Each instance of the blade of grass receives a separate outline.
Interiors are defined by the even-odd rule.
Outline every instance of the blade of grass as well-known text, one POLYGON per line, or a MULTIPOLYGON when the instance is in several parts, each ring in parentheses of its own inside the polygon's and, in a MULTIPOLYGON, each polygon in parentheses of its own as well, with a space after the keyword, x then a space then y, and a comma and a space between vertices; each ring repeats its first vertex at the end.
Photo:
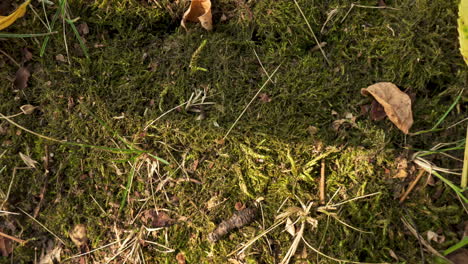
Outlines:
POLYGON ((100 146, 72 142, 60 140, 46 136, 43 135, 30 130, 20 125, 9 118, 0 113, 0 119, 4 119, 6 120, 11 124, 27 132, 44 139, 62 144, 74 146, 86 147, 108 151, 116 153, 137 153, 142 154, 147 152, 139 150, 133 149, 123 149, 115 148, 100 146))
POLYGON ((459 94, 455 100, 452 104, 431 129, 427 130, 420 131, 413 133, 410 134, 413 135, 418 135, 426 133, 439 131, 444 129, 437 128, 445 119, 452 110, 458 103, 462 96, 462 94, 464 90, 462 90, 459 94))
POLYGON ((90 58, 88 52, 88 50, 83 41, 73 21, 69 19, 66 19, 66 21, 71 27, 75 35, 78 40, 79 44, 85 55, 88 60, 90 58))
POLYGON ((127 180, 127 184, 125 189, 123 195, 120 205, 119 211, 119 215, 121 213, 124 207, 129 193, 132 186, 132 185, 136 170, 136 164, 137 160, 134 160, 136 161, 132 164, 132 168, 128 176, 127 180))
POLYGON ((451 253, 459 249, 468 245, 468 236, 465 236, 463 239, 456 244, 452 246, 444 251, 443 250, 443 255, 446 256, 451 253))
MULTIPOLYGON (((43 43, 41 47, 40 53, 40 57, 42 57, 44 55, 46 47, 47 47, 48 42, 50 38, 50 36, 46 36, 43 43)), ((55 23, 58 19, 60 12, 60 8, 59 8, 54 15, 51 22, 50 29, 51 31, 54 28, 55 24, 55 23)))

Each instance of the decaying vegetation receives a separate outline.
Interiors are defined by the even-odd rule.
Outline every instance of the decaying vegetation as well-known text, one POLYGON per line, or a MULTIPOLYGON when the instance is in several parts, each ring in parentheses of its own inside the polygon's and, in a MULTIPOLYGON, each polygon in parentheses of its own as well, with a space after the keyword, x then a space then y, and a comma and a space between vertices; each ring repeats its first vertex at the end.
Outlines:
MULTIPOLYGON (((459 187, 466 133, 467 67, 459 51, 457 25, 458 1, 401 0, 325 1, 300 0, 294 1, 212 0, 213 29, 209 33, 199 24, 186 21, 186 30, 179 25, 189 1, 146 0, 56 0, 31 3, 26 15, 2 33, 26 34, 22 38, 0 33, 0 255, 0 263, 44 263, 59 258, 65 263, 334 263, 340 260, 370 263, 415 263, 441 261, 467 233, 466 191, 459 187), (410 96, 414 121, 407 136, 386 118, 381 105, 362 95, 360 90, 378 82, 390 82, 410 96), (250 208, 255 208, 256 216, 226 229, 210 243, 209 234, 250 208), (326 184, 320 188, 321 175, 326 184), (437 169, 434 174, 422 172, 437 169)), ((5 15, 23 2, 14 0, 0 6, 0 15, 5 15)))

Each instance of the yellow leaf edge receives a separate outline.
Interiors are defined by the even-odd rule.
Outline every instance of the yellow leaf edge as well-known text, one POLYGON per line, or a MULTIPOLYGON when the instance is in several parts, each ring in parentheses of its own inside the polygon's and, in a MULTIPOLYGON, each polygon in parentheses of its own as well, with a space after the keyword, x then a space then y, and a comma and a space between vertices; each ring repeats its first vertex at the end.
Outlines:
POLYGON ((2 30, 8 27, 14 23, 17 19, 22 17, 25 15, 27 6, 30 4, 31 0, 27 0, 26 2, 21 5, 11 14, 7 16, 0 16, 0 30, 2 30))

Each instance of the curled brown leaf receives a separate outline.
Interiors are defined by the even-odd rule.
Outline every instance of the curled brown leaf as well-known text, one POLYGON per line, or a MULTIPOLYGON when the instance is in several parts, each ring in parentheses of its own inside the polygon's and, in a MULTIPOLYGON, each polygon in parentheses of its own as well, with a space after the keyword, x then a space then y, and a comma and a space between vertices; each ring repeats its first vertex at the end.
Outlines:
POLYGON ((409 130, 413 123, 413 119, 411 107, 411 100, 409 96, 405 93, 400 90, 395 84, 388 82, 381 82, 370 86, 366 88, 361 89, 361 93, 364 95, 372 95, 378 103, 380 103, 383 107, 385 112, 389 118, 403 133, 408 134, 409 130))
POLYGON ((213 27, 212 23, 211 2, 210 0, 192 0, 189 8, 184 14, 181 23, 182 27, 186 28, 185 23, 187 21, 196 22, 200 22, 203 28, 210 31, 213 27))
POLYGON ((22 90, 20 89, 24 89, 28 86, 28 82, 31 75, 29 70, 25 67, 20 67, 16 73, 15 76, 14 85, 15 89, 22 90))

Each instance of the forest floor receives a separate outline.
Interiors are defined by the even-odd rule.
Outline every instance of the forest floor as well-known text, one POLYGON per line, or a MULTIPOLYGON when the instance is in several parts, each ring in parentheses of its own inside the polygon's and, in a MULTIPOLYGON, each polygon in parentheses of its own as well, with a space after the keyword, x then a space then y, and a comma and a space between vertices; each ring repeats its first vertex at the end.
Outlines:
MULTIPOLYGON (((88 0, 53 1, 49 4, 33 1, 26 15, 2 33, 56 33, 51 35, 21 38, 0 36, 0 162, 0 232, 27 241, 21 244, 0 235, 0 263, 31 263, 47 253, 57 256, 65 263, 277 263, 291 255, 290 263, 335 263, 339 260, 373 263, 433 263, 435 253, 442 253, 467 235, 467 212, 460 196, 444 180, 460 185, 460 175, 440 172, 441 178, 424 173, 415 188, 401 204, 400 199, 421 170, 421 158, 433 164, 459 173, 462 166, 466 128, 467 104, 468 71, 458 48, 457 1, 405 0, 364 1, 314 0, 280 1, 212 0, 213 29, 210 33, 195 23, 187 23, 187 31, 179 25, 189 1, 151 0, 92 1, 88 0), (361 94, 361 89, 379 82, 392 82, 411 97, 414 124, 406 135, 387 119, 374 121, 368 111, 373 99, 361 94), (238 216, 238 227, 215 242, 209 240, 216 227, 233 215, 238 216), (320 175, 325 177, 325 199, 332 207, 320 206, 320 175), (417 156, 440 143, 451 143, 436 151, 417 156), (434 250, 419 241, 415 234, 420 234, 434 250), (435 127, 441 128, 424 133, 414 133, 435 127), (97 250, 81 257, 73 257, 91 250, 97 250)), ((23 1, 12 0, 0 6, 0 16, 9 13, 23 1)))

